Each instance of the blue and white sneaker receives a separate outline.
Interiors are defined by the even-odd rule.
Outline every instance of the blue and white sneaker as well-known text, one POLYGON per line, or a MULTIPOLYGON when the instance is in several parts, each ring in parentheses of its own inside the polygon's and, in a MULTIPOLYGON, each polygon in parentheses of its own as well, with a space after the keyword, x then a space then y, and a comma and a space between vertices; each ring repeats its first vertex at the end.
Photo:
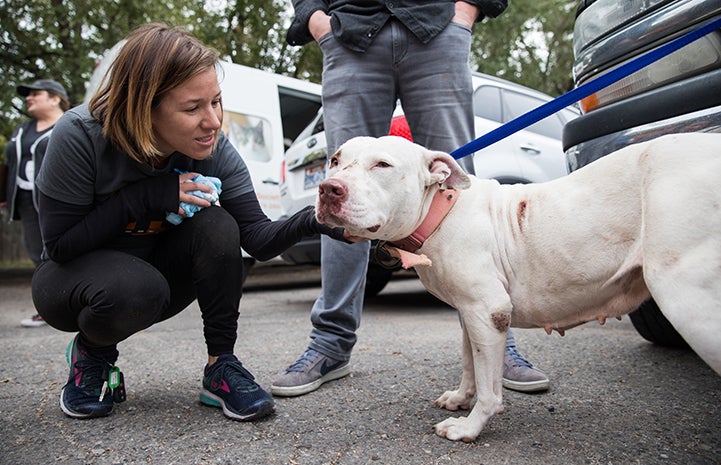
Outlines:
POLYGON ((271 385, 271 394, 278 396, 299 396, 314 391, 326 382, 344 377, 350 373, 351 369, 349 361, 342 361, 336 360, 309 348, 302 354, 300 358, 286 369, 271 385))
POLYGON ((206 366, 204 370, 203 387, 200 396, 201 403, 210 406, 222 408, 224 415, 234 420, 245 421, 258 419, 271 414, 274 410, 274 402, 270 394, 261 388, 254 380, 254 376, 246 369, 242 365, 235 355, 226 354, 220 356, 212 366, 206 366))
MULTIPOLYGON (((79 333, 69 344, 66 351, 66 358, 70 369, 68 380, 62 390, 60 398, 60 407, 65 414, 74 418, 89 418, 106 416, 111 413, 116 397, 106 383, 118 357, 118 353, 116 349, 103 350, 89 349, 79 343, 79 333)), ((123 388, 123 401, 124 399, 124 386, 123 388)))

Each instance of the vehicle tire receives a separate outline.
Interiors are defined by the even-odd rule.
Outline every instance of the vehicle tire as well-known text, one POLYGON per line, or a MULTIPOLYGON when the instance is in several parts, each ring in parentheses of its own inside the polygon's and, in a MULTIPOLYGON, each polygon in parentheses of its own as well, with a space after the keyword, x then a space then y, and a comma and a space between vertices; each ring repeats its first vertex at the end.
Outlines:
POLYGON ((645 339, 655 344, 666 347, 687 348, 688 345, 681 335, 680 335, 660 311, 655 301, 651 299, 642 304, 638 309, 629 314, 632 323, 640 335, 645 339))
POLYGON ((370 297, 376 296, 387 284, 391 278, 393 271, 392 269, 388 269, 375 263, 369 263, 366 277, 365 296, 370 297))
POLYGON ((249 274, 251 269, 255 263, 255 259, 243 257, 243 269, 241 285, 242 286, 245 282, 249 274))

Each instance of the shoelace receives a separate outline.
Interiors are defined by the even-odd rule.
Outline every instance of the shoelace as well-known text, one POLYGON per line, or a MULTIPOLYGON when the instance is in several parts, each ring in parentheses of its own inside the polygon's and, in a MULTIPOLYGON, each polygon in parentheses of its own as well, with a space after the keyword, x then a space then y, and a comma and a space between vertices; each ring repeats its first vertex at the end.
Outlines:
POLYGON ((532 364, 525 359, 523 357, 517 350, 516 347, 506 347, 506 354, 511 356, 514 362, 514 367, 521 367, 526 366, 524 367, 532 368, 532 364))
POLYGON ((249 392, 257 390, 259 388, 258 384, 254 382, 254 376, 246 369, 242 365, 240 361, 227 361, 218 369, 222 370, 222 377, 233 389, 237 389, 249 392))
POLYGON ((309 349, 292 365, 287 368, 285 372, 302 372, 308 364, 315 360, 319 353, 311 349, 309 349))
POLYGON ((106 380, 108 371, 113 365, 104 358, 89 353, 84 350, 81 353, 82 358, 74 363, 74 367, 82 373, 79 385, 83 390, 90 389, 93 391, 100 391, 105 380, 106 380))

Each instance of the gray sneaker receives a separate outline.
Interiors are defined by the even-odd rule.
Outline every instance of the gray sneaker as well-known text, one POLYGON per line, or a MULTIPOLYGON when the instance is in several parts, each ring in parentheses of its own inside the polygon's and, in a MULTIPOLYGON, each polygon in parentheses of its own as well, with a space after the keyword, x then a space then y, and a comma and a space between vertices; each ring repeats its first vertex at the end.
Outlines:
POLYGON ((549 389, 550 382, 548 378, 540 369, 536 368, 521 355, 515 347, 507 347, 504 358, 504 366, 502 383, 505 388, 521 392, 537 392, 544 391, 549 389))
POLYGON ((313 391, 319 388, 323 383, 343 377, 350 373, 350 366, 349 361, 339 361, 326 356, 312 349, 307 349, 298 360, 287 368, 284 374, 280 375, 271 385, 270 390, 273 395, 280 396, 299 396, 313 391))

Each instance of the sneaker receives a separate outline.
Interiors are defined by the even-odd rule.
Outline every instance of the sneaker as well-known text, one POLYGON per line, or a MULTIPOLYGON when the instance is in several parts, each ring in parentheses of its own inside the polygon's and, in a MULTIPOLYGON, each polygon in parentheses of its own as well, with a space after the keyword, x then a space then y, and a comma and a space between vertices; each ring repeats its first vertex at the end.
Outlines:
POLYGON ((32 317, 21 320, 20 324, 24 327, 37 327, 42 326, 46 324, 45 320, 38 314, 36 314, 32 316, 32 317))
POLYGON ((504 366, 502 383, 505 388, 521 392, 537 392, 544 391, 549 389, 550 382, 547 376, 540 370, 536 368, 521 355, 515 347, 507 347, 504 358, 504 366))
POLYGON ((65 414, 74 418, 89 418, 107 416, 113 410, 114 396, 112 390, 104 385, 108 379, 111 369, 115 368, 114 364, 118 356, 118 351, 114 349, 106 350, 93 350, 86 348, 79 343, 79 333, 69 344, 66 351, 66 357, 70 368, 68 381, 62 390, 60 398, 60 407, 65 414))
POLYGON ((271 414, 274 410, 274 402, 271 396, 254 381, 254 376, 246 369, 242 365, 235 355, 227 354, 220 356, 212 366, 206 366, 204 370, 203 387, 200 396, 200 402, 206 405, 221 408, 226 416, 234 420, 245 421, 258 419, 271 414))
POLYGON ((312 349, 308 349, 297 361, 286 369, 285 373, 279 376, 271 386, 271 394, 279 396, 299 396, 314 391, 326 382, 344 377, 350 373, 350 366, 349 361, 339 361, 326 356, 312 349))

